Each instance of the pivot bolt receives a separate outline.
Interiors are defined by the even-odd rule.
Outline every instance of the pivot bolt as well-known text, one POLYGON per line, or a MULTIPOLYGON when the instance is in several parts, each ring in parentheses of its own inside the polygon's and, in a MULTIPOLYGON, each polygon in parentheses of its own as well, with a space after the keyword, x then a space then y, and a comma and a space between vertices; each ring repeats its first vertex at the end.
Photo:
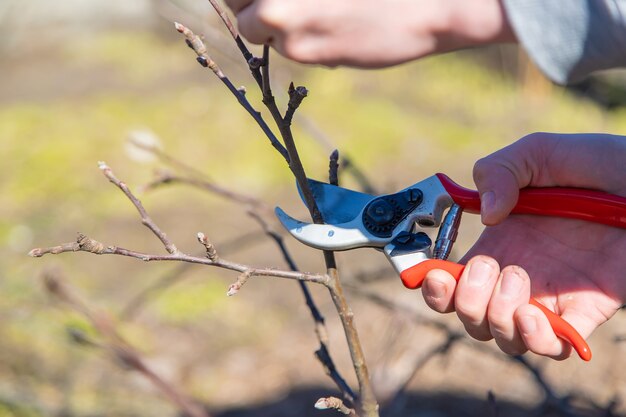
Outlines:
POLYGON ((423 198, 423 194, 421 190, 417 188, 411 188, 406 191, 406 197, 408 202, 410 203, 417 204, 421 203, 421 202, 423 198))
POLYGON ((383 225, 389 223, 393 219, 394 215, 394 209, 392 205, 387 202, 383 200, 378 200, 371 203, 366 212, 368 216, 375 224, 379 225, 383 225))

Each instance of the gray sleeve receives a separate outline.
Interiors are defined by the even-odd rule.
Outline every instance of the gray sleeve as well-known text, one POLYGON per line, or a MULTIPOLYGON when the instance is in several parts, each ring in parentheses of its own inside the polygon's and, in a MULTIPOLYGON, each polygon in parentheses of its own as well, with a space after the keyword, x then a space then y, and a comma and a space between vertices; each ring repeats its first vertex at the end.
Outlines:
POLYGON ((579 81, 592 71, 626 66, 626 0, 503 0, 507 16, 520 43, 540 69, 551 79, 560 84, 564 84, 579 81))

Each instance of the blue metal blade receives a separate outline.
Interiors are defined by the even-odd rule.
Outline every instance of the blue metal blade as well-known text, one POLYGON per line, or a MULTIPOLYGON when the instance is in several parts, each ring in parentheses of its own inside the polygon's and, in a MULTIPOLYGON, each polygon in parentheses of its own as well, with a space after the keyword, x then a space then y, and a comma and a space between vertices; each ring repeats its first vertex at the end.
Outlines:
MULTIPOLYGON (((355 219, 369 202, 376 197, 368 194, 355 191, 315 180, 309 179, 307 180, 325 222, 331 224, 339 224, 348 222, 355 219)), ((304 203, 304 198, 299 186, 298 189, 301 198, 304 203)))

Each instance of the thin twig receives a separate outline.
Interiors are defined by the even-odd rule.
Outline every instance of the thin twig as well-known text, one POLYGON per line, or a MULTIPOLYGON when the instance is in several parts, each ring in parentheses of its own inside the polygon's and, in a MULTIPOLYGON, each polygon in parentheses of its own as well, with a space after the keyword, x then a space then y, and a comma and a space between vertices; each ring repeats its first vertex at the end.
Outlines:
MULTIPOLYGON (((378 194, 375 188, 368 179, 366 174, 361 170, 345 152, 342 152, 341 167, 343 171, 351 173, 363 192, 374 195, 378 194)), ((310 136, 330 152, 334 150, 335 146, 327 135, 309 118, 299 113, 296 118, 299 123, 310 136)))
POLYGON ((157 146, 153 144, 144 143, 131 136, 128 138, 128 142, 134 146, 155 156, 163 163, 167 165, 178 169, 190 175, 203 178, 208 181, 207 176, 205 173, 190 165, 184 163, 172 157, 157 146))
POLYGON ((327 344, 321 341, 320 342, 320 348, 315 351, 315 356, 323 365, 327 374, 335 383, 342 393, 345 399, 352 403, 356 402, 357 397, 340 373, 336 367, 328 350, 327 344))
POLYGON ((168 249, 169 255, 150 254, 111 245, 106 245, 81 233, 78 234, 76 241, 45 248, 36 248, 30 251, 29 255, 33 257, 39 257, 49 254, 56 254, 81 251, 101 255, 117 255, 135 258, 146 262, 155 261, 176 261, 208 265, 240 272, 249 271, 251 276, 269 276, 313 282, 328 285, 329 279, 326 275, 304 273, 292 271, 284 271, 272 268, 257 268, 221 259, 212 260, 206 257, 199 257, 183 253, 177 250, 173 243, 168 239, 163 231, 152 220, 144 208, 141 202, 130 190, 125 184, 117 179, 110 167, 102 162, 98 164, 104 175, 122 191, 136 208, 140 215, 143 224, 147 225, 153 233, 163 244, 168 249))
POLYGON ((421 369, 432 359, 438 356, 447 354, 454 345, 464 337, 464 336, 459 333, 450 332, 444 341, 423 354, 412 364, 410 372, 407 372, 405 378, 396 385, 396 391, 389 402, 389 404, 393 404, 399 402, 399 400, 405 393, 410 383, 421 369))
POLYGON ((262 78, 258 66, 253 63, 255 58, 244 43, 234 25, 226 13, 216 0, 208 0, 217 13, 227 28, 232 37, 235 41, 237 46, 248 64, 250 70, 253 77, 261 88, 262 84, 262 78))
POLYGON ((239 272, 250 271, 250 276, 274 277, 304 281, 327 285, 329 280, 327 275, 280 270, 275 268, 259 268, 220 259, 213 261, 205 257, 200 257, 179 252, 175 254, 163 255, 152 254, 131 250, 116 246, 103 244, 80 233, 77 241, 66 243, 56 246, 44 248, 36 248, 30 251, 29 255, 33 257, 41 257, 47 254, 56 254, 81 251, 101 255, 114 255, 130 257, 147 262, 160 261, 173 261, 207 265, 239 272))
POLYGON ((263 101, 265 104, 265 100, 271 100, 277 112, 278 110, 275 104, 275 100, 272 93, 271 88, 271 83, 269 69, 269 62, 270 57, 269 52, 269 45, 263 45, 263 55, 261 63, 261 67, 262 81, 261 86, 263 101))
MULTIPOLYGON (((270 237, 278 247, 290 269, 295 272, 299 270, 287 248, 281 235, 272 228, 261 213, 270 211, 268 206, 262 201, 253 197, 239 193, 233 192, 203 178, 200 178, 203 174, 157 149, 147 148, 148 152, 158 151, 155 155, 169 164, 194 174, 194 178, 182 177, 169 173, 162 174, 144 189, 153 189, 166 184, 181 183, 198 187, 208 192, 213 193, 237 203, 245 203, 251 207, 246 211, 262 228, 266 236, 270 237)), ((305 281, 298 281, 307 306, 311 313, 315 326, 315 332, 321 347, 316 352, 316 356, 323 366, 327 373, 337 385, 346 400, 354 403, 356 396, 337 369, 328 351, 328 338, 324 318, 317 307, 305 281)), ((161 284, 157 283, 155 290, 164 288, 175 280, 166 276, 161 284)))
MULTIPOLYGON (((324 257, 327 269, 327 275, 330 279, 328 287, 345 332, 353 364, 359 385, 359 397, 360 407, 365 417, 378 417, 378 405, 373 393, 365 360, 354 322, 353 314, 346 301, 339 278, 333 253, 329 251, 324 251, 324 257)), ((281 117, 269 88, 269 77, 261 82, 261 91, 271 95, 264 94, 263 100, 277 124, 284 143, 284 148, 277 146, 278 141, 271 135, 269 128, 265 129, 266 125, 257 121, 268 137, 273 145, 283 156, 288 162, 290 169, 294 175, 302 192, 306 204, 315 223, 323 223, 323 219, 307 182, 306 175, 297 150, 290 126, 293 115, 307 94, 305 87, 290 88, 290 99, 285 118, 281 117), (282 151, 286 147, 286 156, 282 151)), ((176 27, 178 31, 184 34, 190 47, 195 51, 202 66, 210 68, 239 100, 249 113, 252 108, 240 91, 236 89, 215 63, 210 58, 202 41, 188 29, 177 23, 176 27)), ((265 56, 262 63, 265 72, 269 74, 269 56, 265 56)))
MULTIPOLYGON (((126 302, 119 315, 122 320, 131 320, 146 304, 150 300, 176 283, 183 279, 184 275, 193 265, 192 263, 178 263, 172 270, 168 271, 156 281, 136 294, 126 302)), ((219 244, 221 253, 228 253, 236 249, 240 250, 247 245, 260 242, 262 238, 265 239, 265 234, 260 232, 252 232, 219 244)), ((199 257, 202 255, 195 255, 199 257)))
POLYGON ((495 394, 494 395, 493 391, 489 390, 488 392, 487 399, 491 417, 499 417, 499 412, 498 405, 495 394))
MULTIPOLYGON (((209 0, 210 3, 216 11, 233 38, 238 39, 239 35, 234 25, 226 13, 219 5, 216 0, 209 0)), ((244 44, 244 50, 249 52, 244 44)))
MULTIPOLYGON (((370 381, 369 373, 356 327, 354 321, 354 315, 345 298, 339 277, 333 252, 329 251, 323 251, 328 275, 330 279, 329 291, 343 327, 359 387, 359 399, 360 407, 365 417, 378 417, 378 405, 370 381)), ((285 124, 281 129, 281 135, 284 130, 283 139, 289 155, 289 166, 299 186, 314 223, 319 224, 324 223, 323 217, 318 207, 308 183, 306 175, 293 138, 289 124, 285 124)), ((289 102, 293 108, 292 114, 298 107, 305 95, 297 93, 301 98, 289 102)))
POLYGON ((534 378, 536 383, 541 387, 546 395, 549 402, 554 403, 558 402, 559 398, 552 389, 552 388, 547 382, 544 378, 540 370, 535 366, 530 363, 525 357, 519 355, 517 356, 512 356, 511 359, 521 365, 531 373, 534 378))
POLYGON ((189 263, 181 263, 176 265, 176 267, 164 274, 159 280, 143 289, 132 297, 121 310, 119 315, 122 320, 131 320, 146 304, 147 300, 154 298, 156 294, 160 293, 182 279, 185 273, 190 270, 193 264, 189 263))
POLYGON ((337 149, 330 153, 329 162, 329 183, 333 185, 339 185, 338 173, 339 167, 339 153, 337 149))
POLYGON ((254 109, 245 96, 239 89, 234 86, 228 77, 227 78, 217 64, 211 59, 205 46, 201 39, 186 27, 179 23, 175 23, 176 30, 184 35, 190 48, 197 54, 197 60, 203 67, 211 69, 214 74, 220 79, 237 99, 242 106, 254 119, 265 134, 269 139, 272 145, 283 157, 289 163, 289 157, 285 148, 276 137, 262 117, 260 113, 254 109))
MULTIPOLYGON (((343 293, 334 255, 331 251, 323 251, 327 274, 330 278, 329 292, 341 321, 347 341, 353 365, 359 386, 359 395, 358 399, 360 407, 365 417, 378 417, 378 405, 373 392, 365 359, 354 321, 354 316, 343 293)), ((306 174, 297 149, 291 129, 291 122, 293 115, 307 95, 307 90, 303 87, 294 88, 292 83, 289 90, 290 99, 285 117, 281 119, 275 118, 289 156, 289 167, 295 177, 313 221, 317 224, 322 224, 324 221, 308 183, 306 174)), ((264 64, 269 67, 269 61, 264 64)))
MULTIPOLYGON (((316 357, 324 367, 327 374, 335 383, 342 393, 345 399, 355 404, 357 397, 340 373, 336 367, 328 349, 328 337, 324 318, 317 307, 307 286, 306 282, 299 281, 307 305, 310 311, 315 324, 315 332, 321 347, 315 351, 316 357)), ((283 238, 277 233, 271 229, 267 223, 255 212, 248 213, 259 222, 269 237, 271 237, 279 248, 291 270, 297 271, 298 269, 294 261, 286 247, 283 238)))
POLYGON ((165 171, 161 171, 158 176, 154 180, 142 187, 142 191, 148 191, 156 189, 164 185, 170 185, 178 183, 192 186, 206 191, 230 201, 253 207, 257 210, 273 215, 273 211, 268 204, 253 196, 234 191, 206 179, 176 175, 170 172, 165 171))
POLYGON ((79 298, 57 274, 51 271, 46 271, 43 276, 44 283, 49 292, 67 305, 87 318, 92 325, 105 340, 101 343, 90 341, 77 333, 73 334, 74 339, 82 343, 86 342, 91 346, 103 348, 123 367, 140 373, 154 385, 167 399, 178 407, 188 417, 210 417, 205 409, 177 389, 176 385, 168 382, 146 364, 137 350, 128 343, 119 333, 110 319, 102 313, 93 311, 86 302, 79 298))
POLYGON ((139 213, 143 224, 150 229, 153 233, 163 244, 168 253, 172 254, 176 254, 179 252, 175 245, 171 242, 164 232, 161 231, 148 214, 139 200, 134 196, 125 183, 117 179, 108 165, 101 161, 98 164, 100 169, 110 182, 116 185, 126 196, 133 204, 139 213))

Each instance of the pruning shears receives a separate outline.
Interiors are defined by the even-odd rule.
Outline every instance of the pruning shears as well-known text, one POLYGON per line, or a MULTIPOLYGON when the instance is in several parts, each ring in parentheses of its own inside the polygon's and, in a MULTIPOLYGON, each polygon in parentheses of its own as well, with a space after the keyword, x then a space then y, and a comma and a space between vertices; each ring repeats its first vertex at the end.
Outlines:
MULTIPOLYGON (((410 289, 420 288, 427 273, 433 269, 443 269, 459 280, 465 266, 447 260, 457 236, 462 212, 480 214, 480 198, 478 192, 462 187, 443 174, 437 174, 395 193, 376 196, 309 179, 308 184, 326 224, 314 224, 300 221, 288 216, 279 206, 275 210, 277 217, 290 234, 302 243, 318 249, 338 251, 370 246, 382 251, 399 275, 404 285, 410 289), (418 229, 439 227, 434 245, 428 235, 418 229)), ((598 191, 584 189, 552 187, 548 188, 527 188, 520 190, 519 199, 512 213, 562 217, 583 220, 626 229, 626 198, 598 191)), ((570 344, 582 359, 587 361, 591 359, 591 352, 587 343, 569 323, 531 297, 530 303, 541 309, 548 319, 556 335, 570 344)))

